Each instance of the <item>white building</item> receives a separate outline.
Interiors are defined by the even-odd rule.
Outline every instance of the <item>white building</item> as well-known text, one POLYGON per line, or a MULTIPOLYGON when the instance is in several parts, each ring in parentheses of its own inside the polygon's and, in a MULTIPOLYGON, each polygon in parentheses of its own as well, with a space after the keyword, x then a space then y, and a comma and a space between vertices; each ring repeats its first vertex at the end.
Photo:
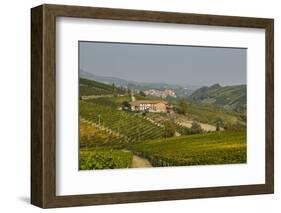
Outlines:
POLYGON ((168 103, 162 100, 138 100, 130 102, 131 110, 134 111, 144 111, 146 110, 150 112, 163 112, 168 113, 166 112, 171 112, 172 109, 171 106, 168 105, 168 103))

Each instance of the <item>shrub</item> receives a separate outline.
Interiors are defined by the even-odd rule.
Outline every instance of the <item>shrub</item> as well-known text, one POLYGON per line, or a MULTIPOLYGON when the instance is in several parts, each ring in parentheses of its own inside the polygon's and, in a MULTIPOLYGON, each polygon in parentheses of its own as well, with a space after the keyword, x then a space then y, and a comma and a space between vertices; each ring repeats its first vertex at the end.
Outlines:
POLYGON ((174 122, 169 121, 165 121, 164 124, 164 130, 165 128, 164 132, 164 136, 165 138, 174 136, 175 134, 175 127, 173 123, 174 122))
POLYGON ((191 128, 190 129, 190 133, 193 134, 198 134, 203 133, 203 129, 201 128, 200 124, 196 123, 198 122, 193 122, 191 128))
POLYGON ((185 100, 180 100, 177 107, 175 109, 177 113, 182 114, 183 114, 183 115, 187 113, 187 108, 188 106, 185 100))

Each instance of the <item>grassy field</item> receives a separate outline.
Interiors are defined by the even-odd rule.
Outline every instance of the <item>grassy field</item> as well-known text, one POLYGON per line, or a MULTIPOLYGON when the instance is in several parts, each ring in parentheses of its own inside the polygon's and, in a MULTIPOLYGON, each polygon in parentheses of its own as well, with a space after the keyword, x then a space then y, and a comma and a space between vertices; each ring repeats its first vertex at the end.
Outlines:
POLYGON ((109 85, 95 81, 81 78, 79 80, 79 90, 80 96, 97 95, 111 95, 115 93, 118 94, 124 94, 125 92, 125 90, 109 85))
POLYGON ((215 124, 218 119, 221 119, 224 123, 225 126, 231 126, 238 125, 242 126, 246 123, 242 120, 241 114, 237 113, 231 111, 231 112, 224 109, 223 108, 210 105, 197 104, 193 103, 188 103, 187 108, 187 116, 194 120, 196 120, 203 123, 215 124))
POLYGON ((87 149, 80 149, 80 170, 104 169, 128 168, 131 166, 133 155, 131 152, 126 152, 121 150, 117 150, 108 148, 100 148, 95 147, 97 148, 87 149))
POLYGON ((245 129, 240 131, 228 131, 194 135, 170 138, 168 139, 160 139, 133 145, 133 150, 140 155, 148 159, 155 166, 167 166, 200 165, 223 164, 246 163, 246 133, 245 129))

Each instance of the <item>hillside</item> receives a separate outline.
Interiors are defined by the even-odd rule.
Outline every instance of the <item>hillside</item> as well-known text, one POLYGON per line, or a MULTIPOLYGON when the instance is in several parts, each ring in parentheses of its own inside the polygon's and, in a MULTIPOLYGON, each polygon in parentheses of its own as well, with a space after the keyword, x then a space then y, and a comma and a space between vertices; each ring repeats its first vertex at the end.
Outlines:
POLYGON ((103 82, 103 83, 111 85, 113 84, 124 87, 128 85, 129 82, 123 79, 117 77, 101 76, 90 73, 80 69, 80 77, 85 79, 94 80, 99 82, 103 82))
POLYGON ((134 144, 132 148, 134 152, 143 157, 148 159, 152 164, 154 166, 173 166, 202 165, 227 164, 242 163, 246 163, 247 154, 246 151, 246 133, 245 129, 240 131, 232 131, 216 132, 205 134, 200 134, 176 137, 165 139, 158 139, 134 144))
POLYGON ((190 99, 194 101, 206 104, 214 104, 219 106, 223 106, 225 109, 232 110, 239 112, 245 112, 246 110, 246 85, 225 86, 221 86, 218 84, 216 84, 209 87, 202 87, 197 90, 190 95, 190 99))
POLYGON ((80 96, 99 95, 107 95, 120 94, 124 94, 125 92, 126 91, 122 89, 115 86, 106 84, 92 80, 84 79, 85 78, 80 78, 79 86, 80 92, 80 96))
MULTIPOLYGON (((162 137, 164 132, 164 128, 157 125, 147 120, 143 116, 119 110, 116 109, 115 103, 109 103, 112 101, 101 98, 98 98, 84 101, 82 99, 80 102, 80 117, 90 122, 95 124, 99 127, 108 129, 111 134, 116 134, 122 139, 124 144, 128 143, 132 143, 138 141, 142 141, 154 139, 162 137)), ((99 145, 92 140, 93 144, 91 145, 99 145)), ((117 102, 118 97, 114 98, 117 102)))
POLYGON ((105 84, 110 85, 114 84, 119 87, 128 87, 131 89, 141 90, 152 89, 164 89, 168 88, 173 89, 176 91, 177 97, 185 97, 200 87, 201 86, 191 85, 184 85, 170 84, 158 82, 149 82, 151 83, 146 82, 142 82, 127 80, 120 78, 117 77, 103 76, 93 74, 81 69, 80 70, 80 77, 84 79, 94 80, 95 81, 101 82, 105 84))

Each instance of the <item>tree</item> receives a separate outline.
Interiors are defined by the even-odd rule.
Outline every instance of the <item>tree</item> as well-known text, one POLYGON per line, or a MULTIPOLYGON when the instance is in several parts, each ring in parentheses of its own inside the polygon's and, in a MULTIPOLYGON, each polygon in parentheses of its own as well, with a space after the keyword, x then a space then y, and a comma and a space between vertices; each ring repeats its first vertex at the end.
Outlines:
POLYGON ((173 123, 174 122, 169 121, 165 121, 164 124, 164 136, 165 138, 174 136, 176 131, 175 127, 173 123))
POLYGON ((181 99, 178 104, 178 107, 176 109, 179 114, 186 114, 187 112, 188 106, 185 100, 181 99))
POLYGON ((220 131, 220 128, 223 127, 224 124, 222 119, 221 118, 217 118, 215 124, 216 122, 216 131, 220 131))
POLYGON ((123 101, 122 104, 122 109, 126 111, 130 111, 131 109, 130 103, 127 101, 123 101))
POLYGON ((190 130, 191 134, 199 134, 203 133, 203 129, 202 129, 201 125, 196 122, 193 122, 191 127, 190 130))
POLYGON ((112 83, 112 92, 114 97, 117 97, 117 89, 114 83, 112 83))
POLYGON ((218 122, 216 124, 216 131, 220 131, 220 126, 218 122))
POLYGON ((130 107, 130 103, 127 101, 123 101, 122 104, 123 107, 130 107))
POLYGON ((146 95, 142 90, 141 92, 140 90, 139 95, 145 97, 146 95))

